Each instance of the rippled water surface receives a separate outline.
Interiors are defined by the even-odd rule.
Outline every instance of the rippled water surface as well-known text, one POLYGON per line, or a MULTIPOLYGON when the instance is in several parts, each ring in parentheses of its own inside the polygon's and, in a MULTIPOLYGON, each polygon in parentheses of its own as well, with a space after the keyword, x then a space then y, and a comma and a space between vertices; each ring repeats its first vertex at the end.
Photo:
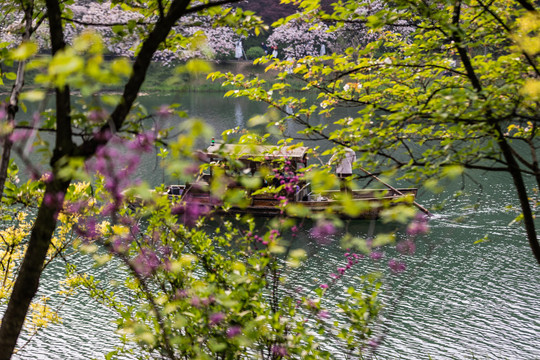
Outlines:
MULTIPOLYGON (((409 260, 407 271, 403 275, 389 277, 385 290, 387 326, 386 336, 377 353, 379 359, 464 359, 540 359, 540 271, 531 254, 523 229, 519 226, 509 224, 516 214, 506 209, 507 205, 518 206, 511 180, 501 175, 475 174, 476 180, 484 186, 482 190, 470 184, 465 188, 469 193, 457 199, 449 198, 450 189, 438 195, 421 192, 419 200, 423 205, 430 206, 446 200, 446 204, 430 222, 431 232, 419 240, 417 254, 409 260), (487 235, 487 240, 473 244, 487 235), (479 201, 479 207, 471 206, 479 201)), ((85 295, 80 294, 68 300, 59 311, 64 323, 51 326, 29 342, 16 359, 100 359, 119 342, 115 333, 114 314, 85 295)), ((188 98, 179 99, 181 103, 197 111, 196 115, 215 123, 220 131, 232 126, 243 126, 249 114, 264 111, 242 102, 222 101, 220 95, 211 96, 196 94, 188 98), (212 106, 204 106, 205 102, 211 102, 212 106)), ((295 284, 308 292, 344 262, 343 251, 336 242, 325 246, 310 245, 311 256, 305 266, 295 274, 295 284)), ((63 265, 59 262, 48 269, 41 288, 42 294, 51 294, 56 288, 54 280, 63 277, 63 265)), ((354 282, 353 275, 360 275, 373 268, 385 268, 385 260, 378 263, 367 261, 355 267, 356 274, 350 274, 345 281, 354 282)), ((369 222, 357 221, 348 223, 349 231, 358 236, 365 236, 370 226, 369 222)), ((121 270, 109 267, 91 270, 104 279, 121 278, 121 270)), ((81 270, 90 269, 93 262, 80 256, 77 261, 81 270)), ((393 226, 376 222, 374 231, 385 231, 393 226)), ((145 172, 157 177, 154 165, 149 161, 145 172)), ((335 301, 339 301, 340 294, 329 294, 335 301)), ((303 242, 310 242, 307 229, 303 242)), ((151 99, 157 103, 172 99, 151 99)), ((404 230, 398 228, 398 236, 404 230)))

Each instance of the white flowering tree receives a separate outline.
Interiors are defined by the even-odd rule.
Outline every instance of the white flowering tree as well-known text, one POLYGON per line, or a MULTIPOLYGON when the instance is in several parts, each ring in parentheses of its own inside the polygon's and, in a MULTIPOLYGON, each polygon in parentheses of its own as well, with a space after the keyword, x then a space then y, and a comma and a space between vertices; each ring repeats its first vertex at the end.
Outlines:
POLYGON ((316 56, 320 54, 322 47, 331 48, 336 38, 336 34, 328 31, 328 26, 320 22, 314 22, 305 21, 305 18, 299 17, 276 27, 268 39, 268 45, 278 47, 279 57, 286 58, 290 57, 297 59, 306 56, 316 56))
MULTIPOLYGON (((339 48, 343 51, 349 47, 364 46, 383 37, 385 33, 390 33, 405 38, 414 31, 414 26, 407 20, 401 18, 386 24, 380 28, 375 30, 368 24, 370 19, 376 19, 376 15, 379 14, 385 10, 385 4, 380 0, 367 0, 355 4, 349 8, 350 12, 347 15, 347 21, 341 22, 339 21, 331 22, 330 30, 336 32, 337 36, 337 40, 334 46, 339 48)), ((339 5, 335 3, 334 7, 339 14, 339 5)))
MULTIPOLYGON (((65 29, 65 39, 68 44, 72 44, 74 38, 84 31, 91 30, 99 33, 102 37, 108 53, 115 56, 135 57, 140 43, 138 39, 146 33, 148 24, 156 16, 145 17, 138 7, 130 9, 128 5, 109 1, 92 1, 78 0, 66 7, 66 14, 63 19, 67 25, 65 29)), ((206 14, 194 14, 187 17, 173 27, 171 34, 172 40, 162 45, 155 55, 153 60, 170 66, 173 62, 196 58, 211 59, 218 57, 226 56, 234 51, 234 46, 238 36, 232 26, 219 21, 219 16, 206 14)), ((1 7, 6 15, 0 19, 0 41, 13 47, 23 30, 24 11, 9 4, 2 4, 1 7)), ((42 49, 46 51, 48 35, 45 29, 38 26, 45 18, 35 18, 33 24, 36 28, 31 39, 42 49)))

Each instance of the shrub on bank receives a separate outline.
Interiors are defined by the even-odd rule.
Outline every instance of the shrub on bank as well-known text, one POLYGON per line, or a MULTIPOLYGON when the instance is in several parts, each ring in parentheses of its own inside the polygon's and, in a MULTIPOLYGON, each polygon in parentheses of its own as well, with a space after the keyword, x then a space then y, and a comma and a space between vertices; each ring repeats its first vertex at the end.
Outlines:
POLYGON ((263 49, 259 46, 249 48, 246 52, 246 55, 248 59, 252 60, 256 59, 265 55, 265 53, 263 49))

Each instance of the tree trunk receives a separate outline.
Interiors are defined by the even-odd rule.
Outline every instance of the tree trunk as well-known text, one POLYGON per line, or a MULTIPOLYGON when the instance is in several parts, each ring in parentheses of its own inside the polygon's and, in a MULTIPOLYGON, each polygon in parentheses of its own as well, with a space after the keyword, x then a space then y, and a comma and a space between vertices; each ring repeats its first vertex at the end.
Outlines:
POLYGON ((10 139, 10 135, 9 134, 5 136, 4 135, 2 151, 2 156, 0 162, 0 202, 3 196, 6 180, 7 182, 7 174, 9 165, 9 161, 11 156, 11 151, 13 143, 10 139))
POLYGON ((534 219, 528 197, 526 188, 521 171, 510 146, 504 137, 502 131, 498 125, 496 125, 495 130, 499 136, 498 143, 504 157, 508 165, 508 168, 511 175, 518 195, 523 215, 523 219, 526 232, 530 247, 534 256, 540 265, 540 245, 538 241, 537 234, 535 227, 534 219))
MULTIPOLYGON (((56 213, 61 210, 62 204, 55 204, 50 208, 43 201, 38 212, 30 238, 29 244, 22 263, 5 313, 3 317, 0 329, 0 360, 9 360, 14 349, 21 330, 29 307, 32 300, 38 289, 40 277, 46 257, 51 241, 52 235, 56 227, 56 213)), ((61 182, 56 180, 47 186, 45 193, 53 196, 59 193, 65 193, 70 182, 61 182)))
MULTIPOLYGON (((20 61, 18 64, 16 80, 13 86, 10 96, 9 103, 7 107, 7 118, 8 124, 14 124, 16 114, 18 111, 19 95, 24 85, 26 61, 20 61)), ((0 202, 2 198, 4 191, 11 154, 13 143, 10 138, 11 132, 3 137, 3 146, 2 157, 0 161, 0 202)), ((23 42, 30 39, 33 30, 33 17, 34 7, 33 1, 30 1, 24 9, 25 13, 25 31, 22 38, 23 42)))
MULTIPOLYGON (((61 210, 63 204, 56 204, 52 209, 42 203, 39 209, 30 238, 29 244, 0 327, 0 360, 10 359, 14 349, 31 302, 37 291, 42 270, 51 239, 56 227, 56 213, 61 210)), ((123 99, 112 114, 110 122, 114 128, 106 126, 101 131, 120 130, 144 80, 145 75, 153 55, 178 20, 186 13, 191 0, 174 0, 170 5, 168 13, 157 21, 155 26, 145 40, 141 49, 134 63, 133 73, 124 88, 123 99)), ((45 194, 55 197, 65 194, 70 183, 70 179, 59 180, 58 175, 60 171, 57 161, 66 156, 81 156, 86 159, 94 155, 98 146, 105 145, 106 140, 99 136, 83 143, 78 148, 74 147, 71 137, 72 131, 71 127, 69 89, 66 87, 62 89, 56 89, 56 116, 57 130, 55 147, 51 161, 54 179, 51 183, 47 185, 45 194)), ((61 18, 61 10, 57 0, 46 0, 53 53, 54 54, 64 46, 61 18)), ((222 0, 214 4, 234 3, 240 0, 222 0)))
MULTIPOLYGON (((10 359, 14 350, 30 305, 39 287, 39 282, 47 254, 56 225, 57 214, 62 210, 63 202, 56 201, 52 204, 47 204, 42 201, 30 235, 29 243, 10 297, 6 311, 3 316, 0 328, 0 360, 10 359)), ((58 177, 60 170, 57 160, 72 153, 74 146, 72 138, 70 97, 69 87, 56 88, 56 121, 57 131, 54 151, 50 162, 53 169, 53 180, 47 184, 44 198, 49 197, 55 199, 63 198, 71 181, 70 179, 62 180, 58 177)), ((57 0, 46 0, 51 40, 52 51, 53 55, 65 47, 62 25, 60 5, 57 0)))

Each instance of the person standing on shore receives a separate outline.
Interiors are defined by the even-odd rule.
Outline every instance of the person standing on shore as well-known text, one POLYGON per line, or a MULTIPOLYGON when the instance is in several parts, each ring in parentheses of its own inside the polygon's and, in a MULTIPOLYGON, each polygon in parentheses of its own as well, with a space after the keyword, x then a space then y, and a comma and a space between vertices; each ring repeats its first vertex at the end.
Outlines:
POLYGON ((278 56, 278 50, 277 45, 275 45, 271 48, 273 49, 272 53, 272 57, 273 57, 277 58, 278 56))

